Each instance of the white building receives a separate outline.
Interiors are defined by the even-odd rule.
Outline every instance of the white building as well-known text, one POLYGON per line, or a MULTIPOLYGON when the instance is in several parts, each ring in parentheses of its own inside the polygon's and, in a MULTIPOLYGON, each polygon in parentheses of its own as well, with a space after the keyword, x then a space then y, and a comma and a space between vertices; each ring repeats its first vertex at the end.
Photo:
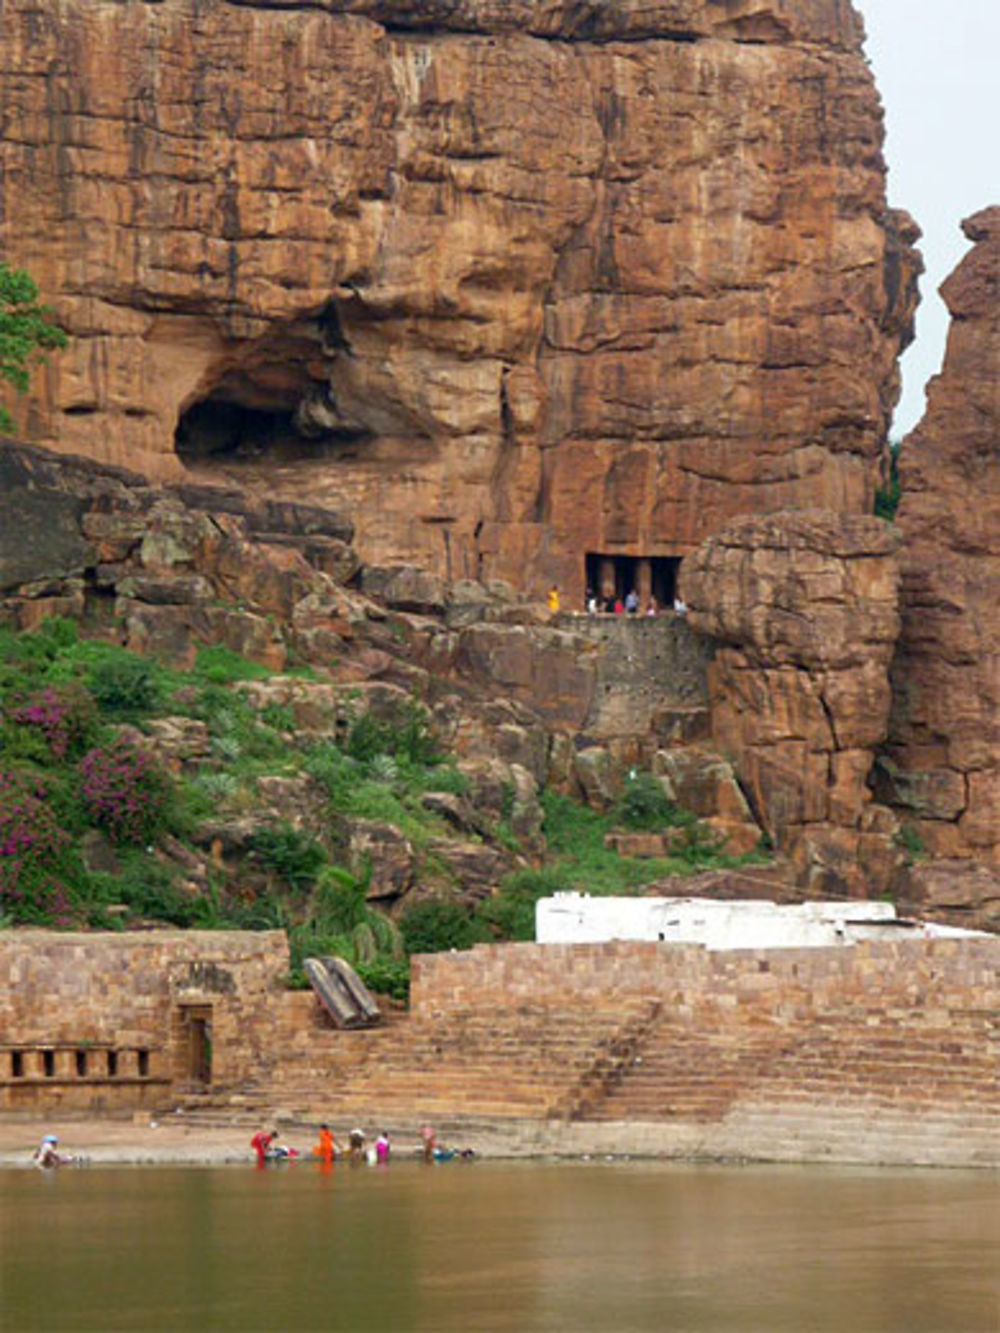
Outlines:
POLYGON ((647 941, 702 945, 711 950, 789 948, 847 946, 863 940, 965 937, 984 933, 898 918, 893 904, 879 902, 809 902, 798 905, 779 905, 766 900, 729 901, 695 898, 609 897, 567 892, 539 900, 536 906, 536 940, 540 943, 597 943, 613 940, 647 941))

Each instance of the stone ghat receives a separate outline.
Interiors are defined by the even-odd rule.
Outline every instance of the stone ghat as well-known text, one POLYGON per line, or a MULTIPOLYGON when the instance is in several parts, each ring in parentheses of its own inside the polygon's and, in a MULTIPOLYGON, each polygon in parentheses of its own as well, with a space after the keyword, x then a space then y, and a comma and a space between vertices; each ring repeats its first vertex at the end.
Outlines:
POLYGON ((291 1121, 414 1127, 428 1118, 498 1152, 589 1152, 1000 1166, 1000 940, 917 941, 831 950, 750 951, 715 955, 696 948, 618 943, 589 946, 518 945, 423 957, 415 963, 413 1015, 378 1032, 324 1035, 314 1023, 307 1045, 286 1040, 268 1076, 247 1092, 246 1109, 274 1112, 291 1121))

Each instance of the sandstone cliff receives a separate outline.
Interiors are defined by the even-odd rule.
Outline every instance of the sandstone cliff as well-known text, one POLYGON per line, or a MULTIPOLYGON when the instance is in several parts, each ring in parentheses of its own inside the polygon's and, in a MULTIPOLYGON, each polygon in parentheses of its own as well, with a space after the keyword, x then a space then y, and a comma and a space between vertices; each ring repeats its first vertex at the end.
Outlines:
POLYGON ((847 0, 613 0, 311 0, 178 0, 124 6, 99 0, 6 0, 0 49, 0 253, 33 271, 73 337, 22 416, 26 437, 165 477, 188 469, 343 508, 355 516, 359 552, 371 562, 416 561, 453 578, 501 576, 535 589, 556 578, 572 597, 582 593, 585 553, 682 556, 734 514, 808 505, 867 512, 914 302, 914 228, 885 207, 881 109, 861 51, 861 22, 847 0))
POLYGON ((899 630, 897 536, 876 518, 815 512, 782 514, 740 521, 708 541, 685 563, 682 586, 693 626, 721 643, 708 672, 713 738, 732 760, 760 824, 796 864, 801 882, 822 894, 868 895, 886 890, 901 858, 892 840, 898 826, 890 810, 873 803, 868 781, 876 747, 885 739, 890 705, 889 666, 899 630))
POLYGON ((893 672, 893 710, 889 742, 880 764, 881 790, 916 827, 927 850, 942 857, 970 857, 1000 865, 1000 522, 1000 210, 995 206, 965 221, 964 230, 975 246, 941 290, 953 318, 943 370, 930 384, 926 417, 904 443, 901 455, 902 501, 898 517, 903 536, 902 634, 893 672))

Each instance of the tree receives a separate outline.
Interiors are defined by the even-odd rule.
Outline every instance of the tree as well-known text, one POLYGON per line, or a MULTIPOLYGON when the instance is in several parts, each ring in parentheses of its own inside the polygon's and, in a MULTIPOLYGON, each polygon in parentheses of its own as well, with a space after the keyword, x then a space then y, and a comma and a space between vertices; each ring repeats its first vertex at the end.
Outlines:
MULTIPOLYGON (((38 287, 29 274, 0 261, 0 379, 12 385, 19 394, 28 389, 30 366, 46 360, 41 352, 65 346, 67 339, 63 330, 53 323, 51 310, 38 304, 38 287)), ((14 422, 9 412, 0 405, 0 434, 11 434, 14 430, 14 422)))
POLYGON ((883 484, 876 489, 874 511, 875 515, 889 522, 894 521, 902 495, 902 486, 899 471, 899 460, 902 441, 897 440, 889 442, 888 469, 883 468, 883 484))

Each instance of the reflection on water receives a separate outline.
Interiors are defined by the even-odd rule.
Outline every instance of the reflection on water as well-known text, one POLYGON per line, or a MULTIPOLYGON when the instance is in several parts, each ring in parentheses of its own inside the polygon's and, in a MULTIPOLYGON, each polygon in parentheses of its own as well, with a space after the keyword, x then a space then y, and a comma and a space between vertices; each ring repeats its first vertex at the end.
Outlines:
POLYGON ((383 1169, 290 1165, 269 1169, 124 1169, 0 1172, 0 1330, 329 1330, 528 1331, 661 1330, 680 1333, 999 1333, 1000 1178, 991 1173, 871 1171, 815 1168, 723 1168, 636 1164, 451 1164, 428 1168, 404 1161, 383 1169))

